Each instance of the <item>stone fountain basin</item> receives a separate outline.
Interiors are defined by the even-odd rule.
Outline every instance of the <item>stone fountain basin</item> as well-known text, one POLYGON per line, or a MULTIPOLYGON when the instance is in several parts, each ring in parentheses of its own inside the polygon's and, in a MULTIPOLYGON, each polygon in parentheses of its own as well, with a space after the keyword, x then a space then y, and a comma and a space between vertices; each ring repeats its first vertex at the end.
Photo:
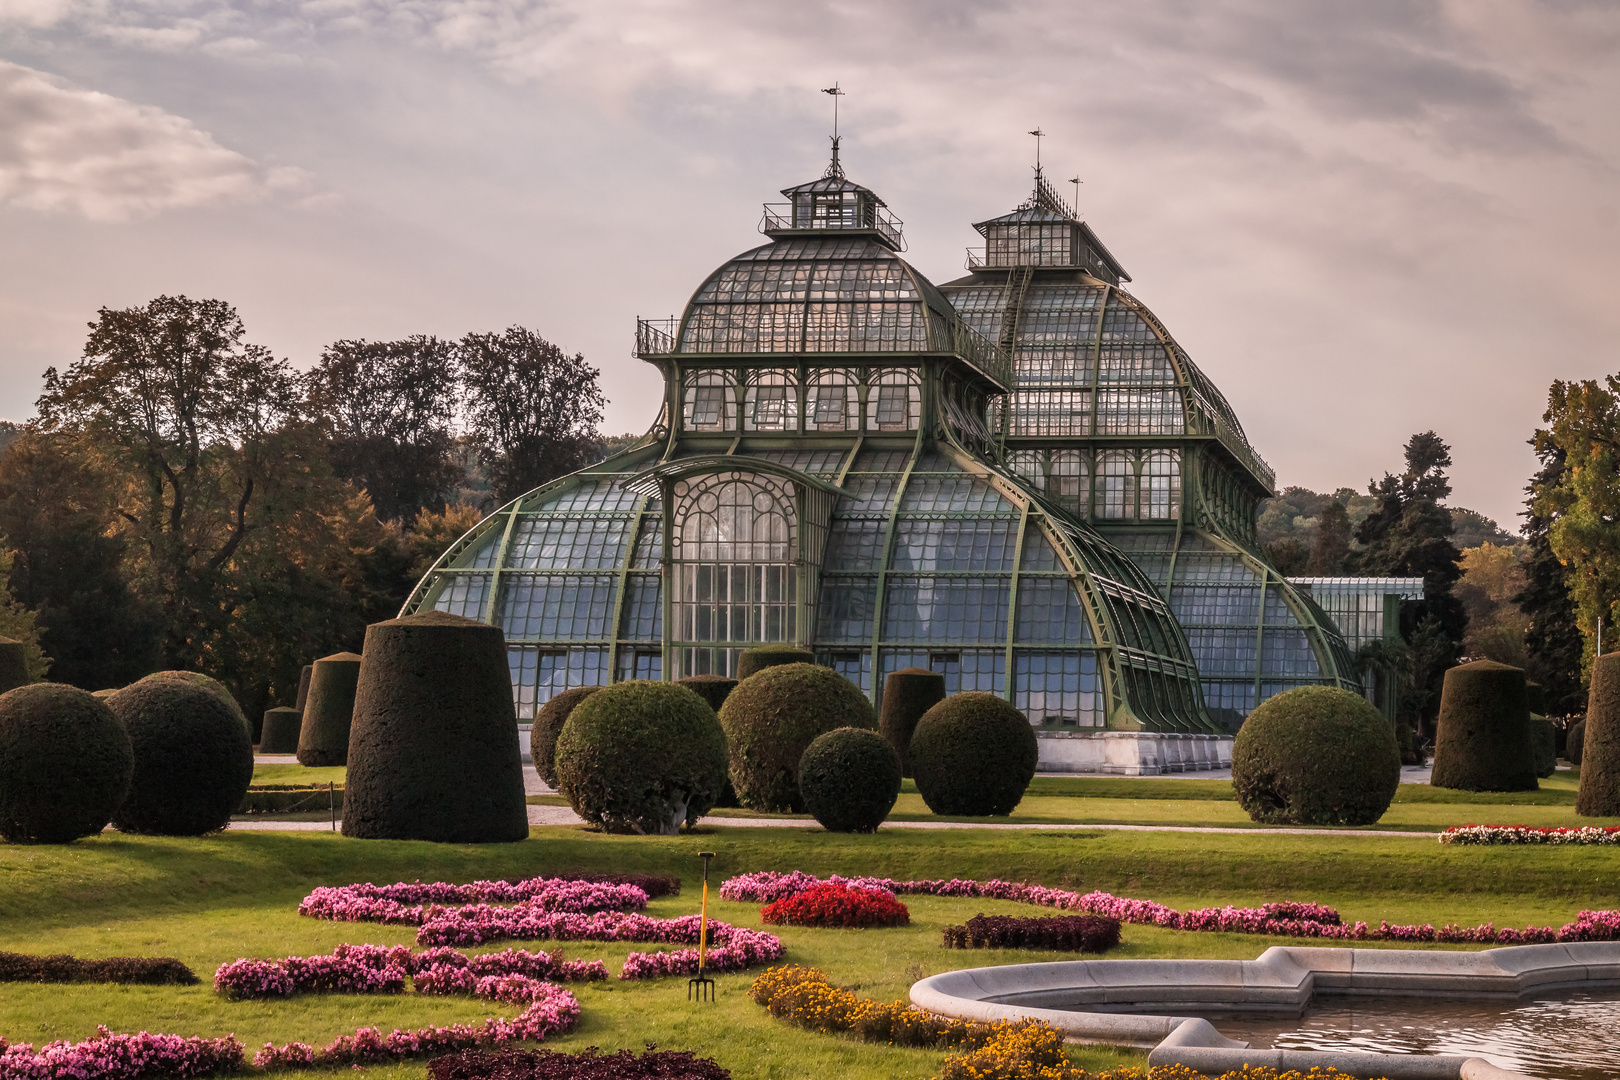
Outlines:
POLYGON ((1514 1000, 1535 992, 1620 986, 1620 941, 1503 947, 1479 951, 1457 951, 1323 947, 1271 947, 1255 960, 1090 960, 983 967, 944 973, 914 983, 910 996, 914 1006, 941 1015, 979 1021, 1038 1019, 1047 1022, 1071 1040, 1149 1048, 1152 1065, 1177 1063, 1217 1073, 1245 1063, 1291 1069, 1331 1066, 1358 1076, 1386 1076, 1394 1080, 1501 1080, 1523 1075, 1502 1070, 1477 1057, 1247 1049, 1247 1044, 1228 1039, 1195 1013, 1258 1013, 1302 1015, 1315 994, 1514 1000))

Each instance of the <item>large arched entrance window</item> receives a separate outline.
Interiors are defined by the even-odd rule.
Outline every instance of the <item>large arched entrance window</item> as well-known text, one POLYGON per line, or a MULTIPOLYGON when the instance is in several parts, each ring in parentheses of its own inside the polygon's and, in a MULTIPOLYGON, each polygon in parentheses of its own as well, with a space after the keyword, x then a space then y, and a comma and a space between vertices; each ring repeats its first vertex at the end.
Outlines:
POLYGON ((701 674, 733 675, 738 652, 752 644, 795 640, 797 588, 796 545, 797 519, 792 484, 760 473, 730 472, 689 478, 674 484, 672 566, 674 574, 672 644, 678 676, 701 674))

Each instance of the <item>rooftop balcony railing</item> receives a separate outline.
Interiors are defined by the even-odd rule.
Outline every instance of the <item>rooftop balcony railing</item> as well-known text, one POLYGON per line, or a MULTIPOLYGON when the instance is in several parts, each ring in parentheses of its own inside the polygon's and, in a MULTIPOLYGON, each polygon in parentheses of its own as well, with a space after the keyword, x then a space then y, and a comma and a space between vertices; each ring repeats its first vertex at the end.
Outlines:
POLYGON ((835 214, 795 217, 793 203, 768 203, 764 205, 760 231, 767 233, 778 230, 875 230, 897 248, 904 249, 903 222, 881 206, 868 208, 867 214, 857 214, 852 207, 835 214))
POLYGON ((1206 427, 1231 454, 1272 491, 1276 491, 1276 475, 1274 470, 1240 433, 1235 430, 1203 396, 1194 389, 1193 396, 1195 405, 1206 427))
POLYGON ((637 319, 635 355, 639 358, 647 358, 668 356, 675 353, 680 320, 672 317, 658 320, 637 319))

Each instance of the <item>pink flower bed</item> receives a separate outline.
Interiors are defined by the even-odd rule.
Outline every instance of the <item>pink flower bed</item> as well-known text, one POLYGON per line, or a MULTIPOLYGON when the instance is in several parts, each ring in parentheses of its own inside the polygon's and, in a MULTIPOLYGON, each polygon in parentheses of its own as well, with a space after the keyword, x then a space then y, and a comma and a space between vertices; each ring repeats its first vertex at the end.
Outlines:
MULTIPOLYGON (((732 971, 781 960, 783 949, 780 939, 769 933, 710 922, 710 942, 704 966, 707 971, 732 971), (727 932, 721 937, 716 936, 716 927, 725 927, 727 932)), ((690 948, 669 952, 628 954, 620 979, 643 979, 677 975, 694 975, 698 969, 699 950, 690 948)))
MULTIPOLYGON (((1024 883, 964 880, 900 881, 870 878, 845 879, 835 876, 827 880, 857 888, 880 889, 893 893, 1001 899, 1087 912, 1127 922, 1193 931, 1216 931, 1325 939, 1494 944, 1530 944, 1556 942, 1620 940, 1620 910, 1582 910, 1574 921, 1562 927, 1495 928, 1490 922, 1476 927, 1390 924, 1344 923, 1335 908, 1311 903, 1272 903, 1253 908, 1222 907, 1178 911, 1154 902, 1117 897, 1100 891, 1083 894, 1024 883)), ((725 899, 756 902, 779 899, 786 889, 804 889, 821 881, 803 873, 758 872, 729 879, 720 888, 725 899)))
POLYGON ((1477 845, 1531 844, 1554 845, 1605 845, 1620 844, 1620 827, 1545 827, 1466 825, 1446 829, 1439 835, 1440 844, 1477 845))
POLYGON ((221 966, 215 973, 215 990, 236 999, 260 999, 308 992, 403 993, 406 978, 412 976, 417 992, 433 994, 476 993, 482 979, 506 977, 559 981, 597 981, 607 979, 606 967, 599 961, 558 961, 547 953, 516 950, 471 957, 449 948, 430 949, 414 955, 406 946, 385 947, 365 944, 340 944, 331 955, 264 960, 244 958, 221 966))
POLYGON ((0 1080, 143 1080, 154 1076, 186 1078, 239 1069, 243 1063, 243 1046, 231 1035, 220 1039, 192 1038, 143 1032, 134 1035, 116 1034, 102 1025, 96 1037, 79 1043, 52 1041, 36 1052, 30 1044, 10 1044, 0 1037, 0 1080))
POLYGON ((392 885, 363 884, 316 888, 299 904, 300 915, 338 921, 364 921, 398 925, 421 925, 426 915, 439 905, 510 904, 541 912, 643 911, 648 901, 647 892, 635 885, 537 877, 516 883, 483 881, 462 885, 443 883, 399 883, 392 885))

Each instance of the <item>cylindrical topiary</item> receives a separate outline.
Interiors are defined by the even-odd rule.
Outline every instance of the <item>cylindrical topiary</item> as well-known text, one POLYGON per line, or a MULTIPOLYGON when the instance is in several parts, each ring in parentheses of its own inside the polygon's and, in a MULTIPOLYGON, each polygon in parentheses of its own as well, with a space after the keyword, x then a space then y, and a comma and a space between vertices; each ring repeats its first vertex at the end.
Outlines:
POLYGON ((342 766, 347 764, 352 718, 355 707, 357 687, 362 665, 362 656, 347 651, 319 659, 313 664, 309 691, 302 712, 301 729, 297 750, 298 762, 307 767, 342 766))
POLYGON ((263 716, 258 752, 264 754, 292 754, 296 752, 301 729, 301 717, 297 710, 289 707, 279 707, 266 710, 263 716))
MULTIPOLYGON (((372 624, 367 628, 350 735, 342 829, 345 836, 375 839, 412 839, 459 843, 508 842, 526 839, 528 831, 520 748, 505 641, 500 628, 455 615, 435 611, 372 624)), ((323 674, 318 663, 308 706, 314 712, 323 674)))
POLYGON ((1583 816, 1620 817, 1620 652, 1596 657, 1593 662, 1588 704, 1582 741, 1579 784, 1575 813, 1583 816))
POLYGON ((558 739, 555 758, 559 789, 583 819, 613 833, 676 835, 683 824, 690 827, 714 805, 721 792, 727 771, 726 740, 713 710, 699 695, 672 683, 636 680, 617 683, 583 699, 571 712, 558 739))
POLYGON ((1578 768, 1581 764, 1584 744, 1585 720, 1583 719, 1571 726, 1566 737, 1566 757, 1570 763, 1578 768))
POLYGON ((1518 791, 1538 788, 1523 670, 1485 659, 1450 668, 1444 675, 1431 786, 1474 791, 1518 791))
POLYGON ((7 637, 0 636, 0 693, 22 686, 29 685, 32 681, 28 668, 27 646, 23 642, 7 637))
POLYGON ((858 688, 831 669, 810 663, 792 663, 767 667, 739 683, 726 700, 718 714, 729 748, 730 778, 740 804, 751 809, 774 812, 803 812, 805 806, 797 783, 800 758, 816 736, 841 727, 877 728, 871 704, 858 688))
POLYGON ((795 645, 783 643, 762 645, 743 650, 738 657, 737 668, 737 678, 739 682, 768 667, 796 663, 814 663, 814 656, 812 652, 795 645))
POLYGON ((917 723, 928 710, 947 696, 943 674, 922 668, 909 668, 893 672, 885 680, 879 719, 879 730, 895 751, 900 762, 903 776, 911 777, 909 747, 917 723))
POLYGON ((970 691, 951 696, 933 706, 919 720, 911 741, 910 758, 917 789, 932 813, 969 816, 1001 816, 1010 814, 1020 801, 1035 772, 1039 752, 1036 737, 1024 714, 1004 699, 988 692, 970 691))
POLYGON ((242 723, 252 742, 254 737, 254 725, 246 716, 234 696, 221 682, 202 673, 182 670, 165 670, 147 675, 141 681, 172 681, 186 683, 197 686, 217 696, 242 723))
POLYGON ((254 763, 247 730, 217 694, 191 681, 143 679, 107 699, 108 707, 127 729, 135 758, 130 793, 113 815, 112 823, 123 832, 193 837, 223 829, 244 797, 252 778, 254 763))
POLYGON ((1545 690, 1541 683, 1527 679, 1526 688, 1527 707, 1532 715, 1546 715, 1545 690))
POLYGON ((0 835, 12 843, 64 843, 101 832, 129 792, 134 760, 129 735, 106 704, 85 691, 62 684, 41 683, 22 686, 0 695, 0 835))
POLYGON ((1270 824, 1359 825, 1375 823, 1388 808, 1398 788, 1401 760, 1390 725, 1382 714, 1358 694, 1332 687, 1307 685, 1271 697, 1249 714, 1235 737, 1232 752, 1232 779, 1239 802, 1254 821, 1270 824))
POLYGON ((567 717, 577 705, 589 695, 601 689, 598 685, 568 688, 554 695, 536 713, 530 731, 530 751, 533 767, 542 781, 552 788, 557 788, 557 777, 555 769, 555 746, 567 717))
POLYGON ((1538 778, 1551 777, 1556 772, 1557 750, 1557 736, 1552 724, 1545 716, 1532 715, 1529 720, 1535 763, 1535 773, 1538 778))
MULTIPOLYGON (((677 684, 687 687, 704 699, 717 714, 731 692, 738 684, 738 680, 716 675, 695 675, 676 680, 677 684)), ((728 774, 722 793, 716 803, 717 807, 735 808, 740 805, 728 774)))
POLYGON ((829 832, 874 833, 893 807, 902 787, 899 757, 884 736, 871 730, 845 727, 818 736, 802 754, 799 771, 799 787, 807 810, 829 832))
POLYGON ((295 701, 294 709, 302 715, 306 705, 309 688, 313 673, 313 664, 306 664, 301 670, 300 678, 295 701))

